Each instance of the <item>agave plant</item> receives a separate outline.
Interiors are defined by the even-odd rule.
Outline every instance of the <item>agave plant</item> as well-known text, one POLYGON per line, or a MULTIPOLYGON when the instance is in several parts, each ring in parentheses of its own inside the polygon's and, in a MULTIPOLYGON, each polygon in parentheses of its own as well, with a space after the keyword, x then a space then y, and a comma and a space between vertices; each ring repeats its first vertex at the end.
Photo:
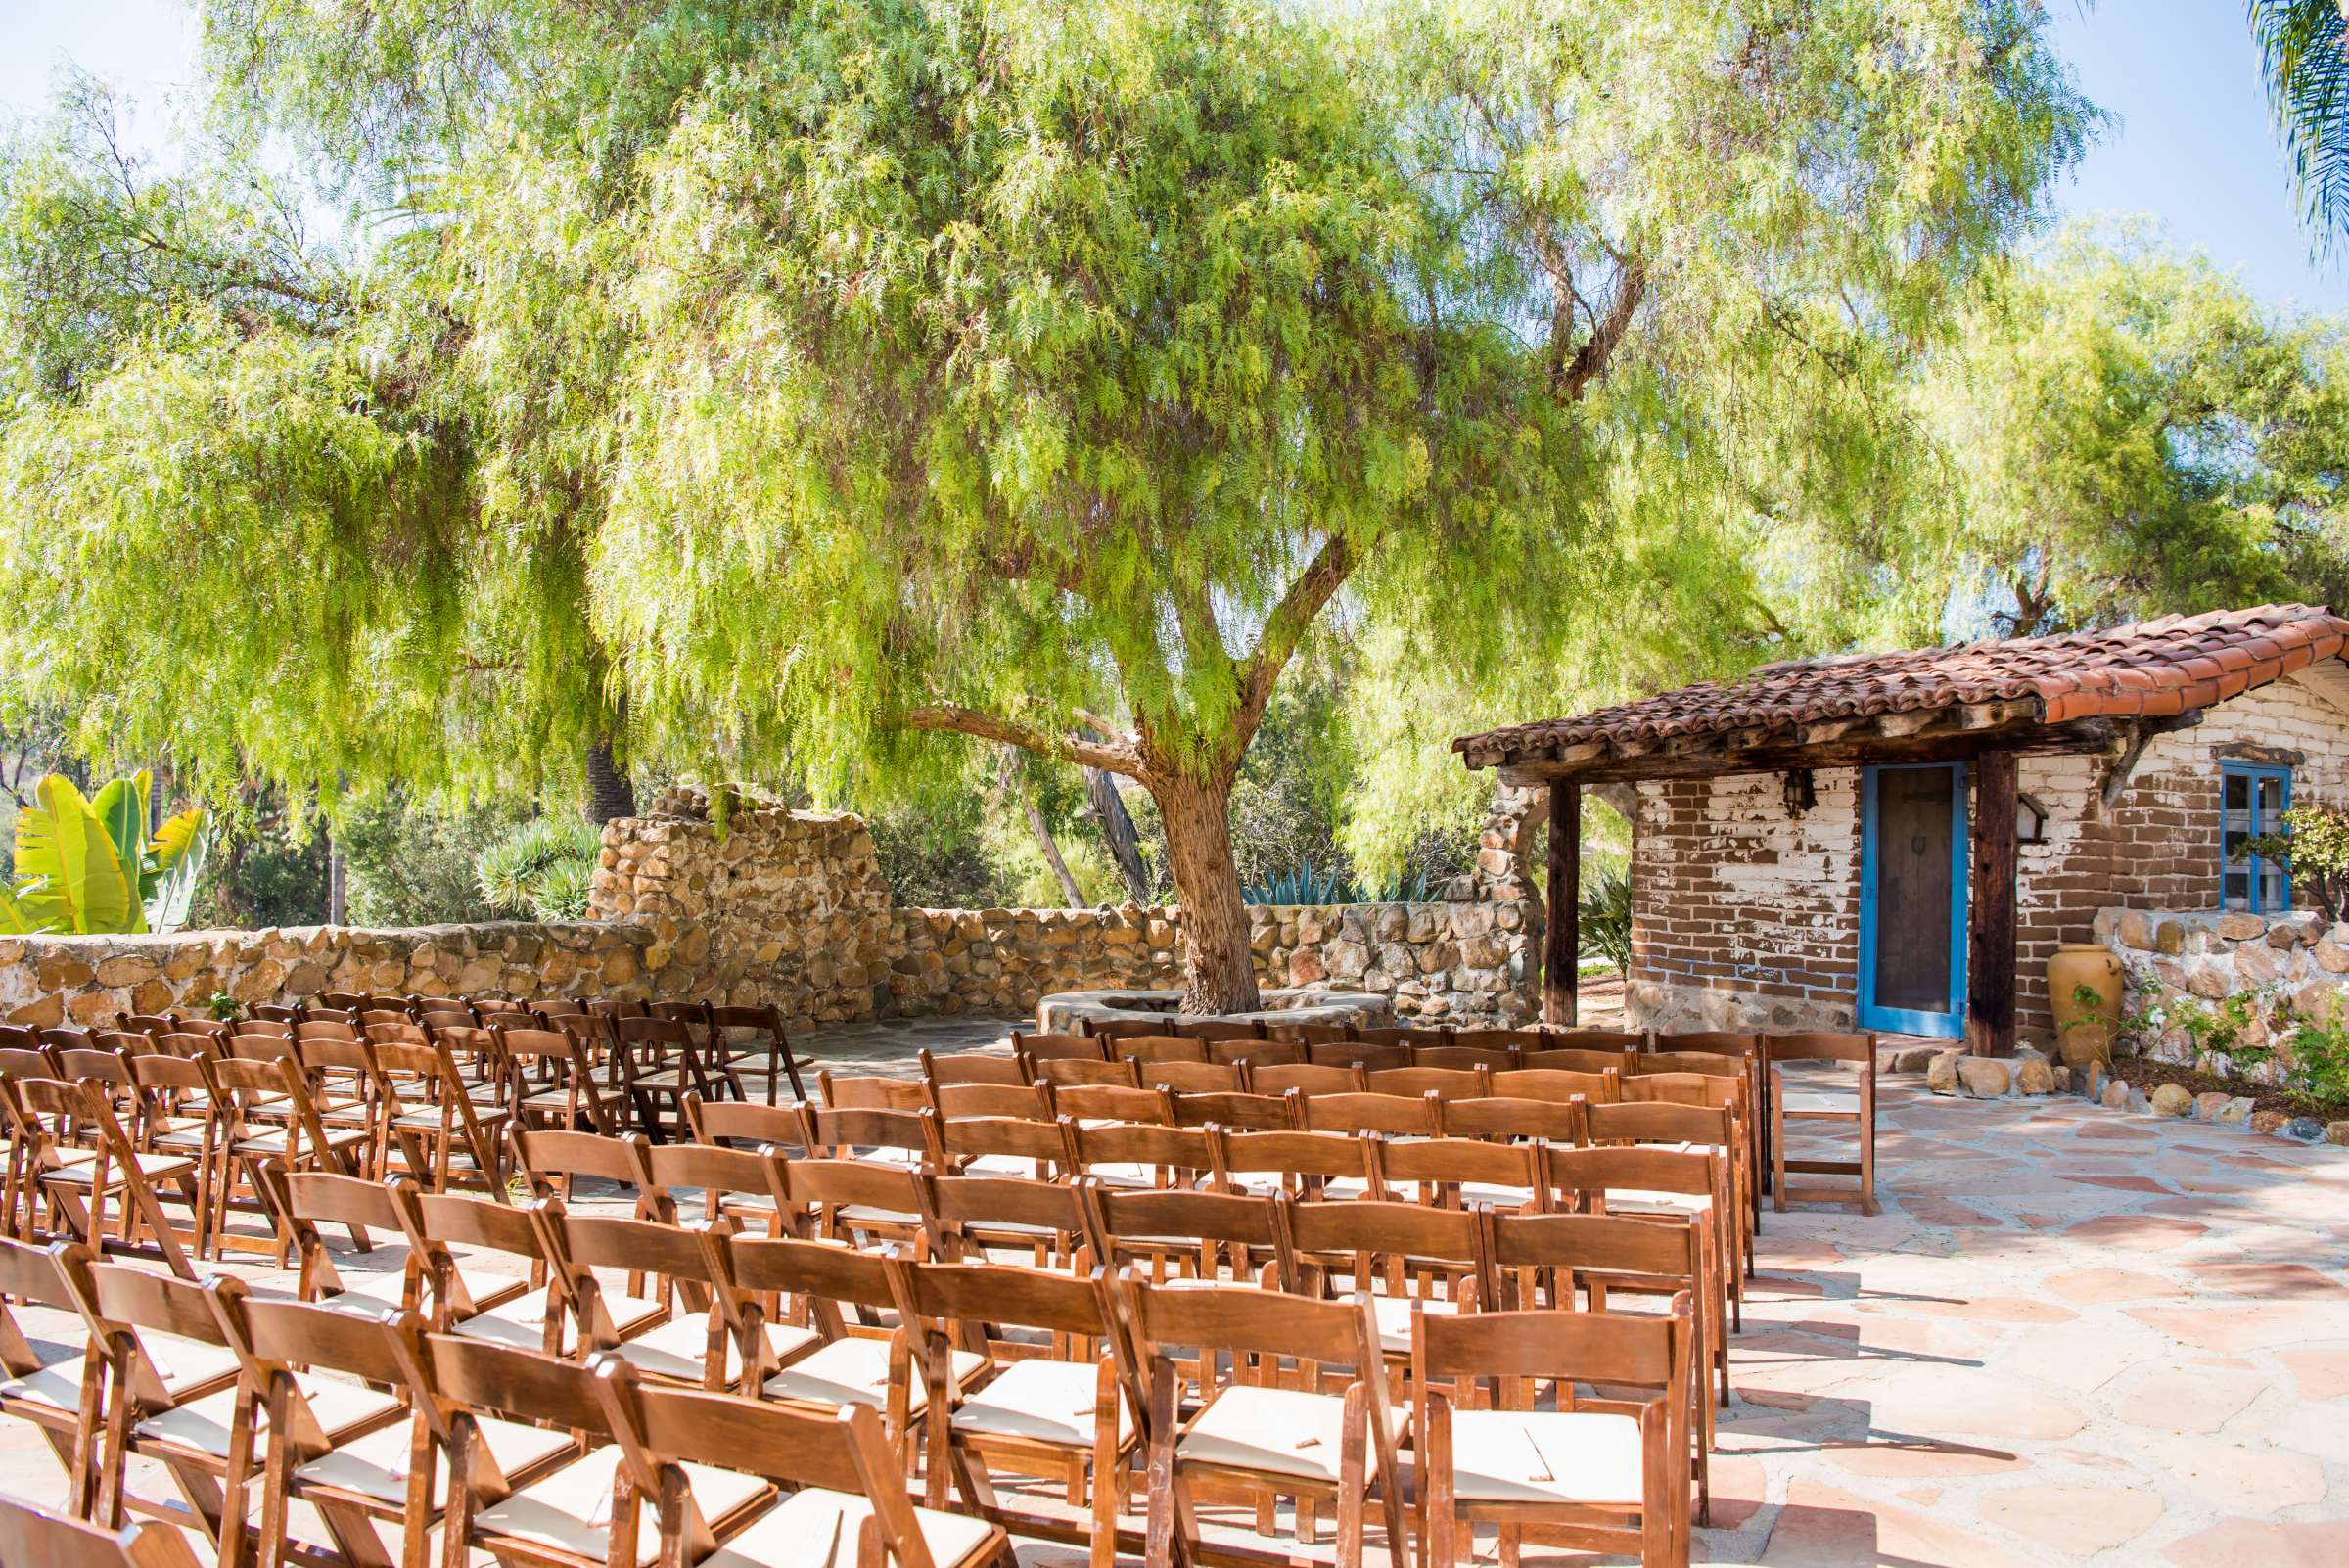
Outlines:
POLYGON ((599 830, 581 820, 541 817, 525 823, 484 852, 476 861, 476 870, 484 899, 497 908, 546 921, 576 919, 585 914, 592 877, 600 852, 599 830))
POLYGON ((1266 882, 1245 887, 1242 892, 1243 903, 1278 905, 1322 905, 1359 901, 1359 891, 1335 868, 1320 873, 1309 862, 1266 882))
POLYGON ((172 931, 184 923, 211 841, 210 823, 202 808, 189 808, 169 818, 150 837, 151 773, 145 770, 107 783, 92 802, 62 774, 47 774, 35 785, 33 802, 21 808, 16 827, 16 883, 0 887, 0 928, 21 933, 115 934, 172 931))

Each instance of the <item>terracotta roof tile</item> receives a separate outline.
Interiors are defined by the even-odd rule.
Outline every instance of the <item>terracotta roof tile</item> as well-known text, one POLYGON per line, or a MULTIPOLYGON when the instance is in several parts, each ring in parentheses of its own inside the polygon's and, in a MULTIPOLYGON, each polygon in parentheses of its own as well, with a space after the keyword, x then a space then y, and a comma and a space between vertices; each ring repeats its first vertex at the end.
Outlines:
POLYGON ((1452 746, 1475 767, 1552 758, 1564 747, 1592 742, 1650 742, 1742 728, 1779 729, 1837 719, 2016 700, 2037 703, 2043 723, 2059 723, 2099 715, 2171 715, 2218 701, 2349 649, 2349 622, 2321 607, 2283 604, 2150 621, 2101 630, 1879 654, 1835 656, 1765 666, 1734 681, 1700 683, 1573 717, 1522 724, 1456 739, 1452 746))

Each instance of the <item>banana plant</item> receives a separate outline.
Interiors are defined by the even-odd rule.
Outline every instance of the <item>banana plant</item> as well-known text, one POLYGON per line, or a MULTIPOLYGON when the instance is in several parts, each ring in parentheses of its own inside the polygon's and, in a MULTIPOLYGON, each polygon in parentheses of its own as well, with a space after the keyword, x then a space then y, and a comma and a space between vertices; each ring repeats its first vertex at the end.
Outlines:
POLYGON ((152 837, 148 834, 152 774, 143 771, 108 782, 92 802, 62 774, 47 774, 36 784, 33 802, 21 808, 16 829, 16 884, 0 889, 0 931, 115 934, 172 930, 183 924, 210 843, 210 824, 201 808, 190 808, 167 819, 152 837))

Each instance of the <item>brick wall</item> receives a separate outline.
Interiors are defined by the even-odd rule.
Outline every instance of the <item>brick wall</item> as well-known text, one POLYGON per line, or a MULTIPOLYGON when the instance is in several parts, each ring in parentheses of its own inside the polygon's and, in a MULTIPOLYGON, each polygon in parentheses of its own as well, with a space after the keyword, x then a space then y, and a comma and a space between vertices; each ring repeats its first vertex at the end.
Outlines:
MULTIPOLYGON (((1813 775, 1817 804, 1797 820, 1784 807, 1782 774, 1759 774, 1640 785, 1634 854, 1634 953, 1628 1001, 1635 1018, 1655 1027, 1851 1027, 1856 1008, 1860 842, 1857 770, 1825 768, 1813 775)), ((2201 725, 2157 737, 2146 749, 2113 811, 2100 799, 2107 759, 2077 756, 2021 758, 2018 786, 2049 811, 2046 840, 2018 851, 2017 1024, 2026 1038, 2051 1029, 2044 964, 2059 944, 2096 941, 2096 918, 2102 908, 2216 909, 2219 894, 2219 785, 2221 753, 2245 744, 2304 754, 2294 772, 2294 800, 2349 804, 2349 675, 2327 663, 2213 708, 2201 725)))

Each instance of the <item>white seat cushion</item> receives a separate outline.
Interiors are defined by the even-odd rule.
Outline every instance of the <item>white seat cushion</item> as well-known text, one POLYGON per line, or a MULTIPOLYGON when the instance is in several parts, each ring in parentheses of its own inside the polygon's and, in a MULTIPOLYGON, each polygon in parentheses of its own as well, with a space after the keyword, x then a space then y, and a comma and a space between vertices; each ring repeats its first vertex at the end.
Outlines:
MULTIPOLYGON (((404 1502, 409 1475, 413 1422, 398 1422, 363 1436, 296 1469, 296 1479, 357 1493, 395 1506, 404 1502)), ((572 1445, 568 1434, 504 1419, 476 1415, 478 1429, 502 1474, 512 1477, 568 1450, 572 1445)), ((448 1474, 444 1455, 435 1447, 433 1498, 438 1501, 447 1497, 448 1474)))
MULTIPOLYGON (((233 1386, 159 1413, 137 1424, 135 1431, 139 1437, 163 1440, 221 1458, 228 1456, 237 1391, 233 1386)), ((402 1399, 359 1385, 324 1379, 298 1372, 295 1377, 318 1423, 330 1437, 401 1409, 402 1399)), ((265 1404, 255 1401, 256 1429, 267 1428, 265 1404)))
POLYGON ((1636 1506, 1642 1499, 1642 1453, 1638 1422, 1629 1415, 1580 1411, 1568 1412, 1466 1410, 1452 1415, 1452 1444, 1456 1495, 1463 1499, 1626 1503, 1636 1506))
MULTIPOLYGON (((887 1341, 847 1336, 827 1344, 769 1377, 763 1387, 769 1395, 835 1407, 860 1403, 880 1409, 886 1407, 890 1372, 887 1341)), ((958 1385, 966 1382, 988 1362, 974 1352, 952 1351, 949 1368, 958 1385)), ((918 1370, 909 1368, 908 1412, 917 1412, 926 1407, 927 1388, 918 1370)))
MULTIPOLYGON (((1096 1439, 1098 1368, 1094 1363, 1030 1359, 1011 1362, 995 1379, 967 1397, 955 1409, 950 1423, 954 1431, 1032 1439, 1088 1449, 1096 1439)), ((1122 1396, 1117 1403, 1117 1438, 1122 1445, 1132 1432, 1131 1416, 1122 1396)))
MULTIPOLYGON (((865 1498, 809 1487, 797 1492, 702 1561, 699 1568, 854 1568, 860 1526, 873 1510, 865 1498)), ((912 1513, 936 1568, 956 1568, 992 1550, 996 1528, 984 1521, 956 1513, 914 1507, 912 1513)))
MULTIPOLYGON (((612 1353, 647 1374, 699 1385, 704 1379, 710 1330, 706 1314, 687 1314, 619 1344, 612 1353)), ((766 1338, 779 1359, 786 1359, 818 1337, 812 1329, 786 1324, 769 1327, 766 1338)), ((741 1353, 731 1334, 725 1336, 724 1380, 731 1386, 741 1374, 741 1353)))
MULTIPOLYGON (((1176 1445, 1177 1458, 1301 1477, 1335 1484, 1341 1467, 1344 1401, 1338 1396, 1235 1384, 1223 1387, 1176 1445)), ((1393 1425, 1400 1432, 1407 1412, 1396 1410, 1393 1425)))
POLYGON ((0 1383, 0 1401, 26 1403, 49 1407, 68 1413, 77 1413, 81 1395, 81 1374, 85 1363, 79 1359, 69 1359, 46 1365, 23 1377, 12 1377, 0 1383))
MULTIPOLYGON (((132 1151, 141 1176, 148 1181, 170 1179, 195 1174, 196 1166, 193 1160, 182 1155, 132 1151)), ((89 1185, 96 1176, 95 1162, 94 1158, 72 1160, 59 1168, 41 1172, 42 1181, 84 1187, 89 1185)), ((121 1182, 122 1175, 119 1163, 110 1160, 107 1167, 107 1177, 110 1187, 121 1182)))
POLYGON ((1642 1189, 1608 1189, 1604 1195, 1607 1212, 1615 1214, 1656 1214, 1690 1215, 1710 1211, 1710 1196, 1642 1189))
POLYGON ((962 1175, 1009 1177, 1024 1179, 1036 1179, 1042 1176, 1038 1161, 1015 1155, 990 1154, 973 1157, 960 1168, 962 1175))
POLYGON ((920 1225, 920 1217, 914 1214, 888 1210, 866 1205, 848 1205, 837 1210, 835 1218, 843 1224, 855 1228, 871 1225, 883 1225, 895 1227, 911 1227, 920 1225))
MULTIPOLYGON (((460 1321, 449 1330, 456 1335, 532 1351, 543 1351, 548 1290, 542 1287, 460 1321)), ((663 1311, 659 1302, 631 1297, 616 1291, 604 1291, 601 1298, 617 1332, 623 1337, 663 1311)), ((567 1314, 561 1330, 561 1343, 567 1348, 576 1343, 576 1331, 567 1314)))
POLYGON ((1460 1185, 1458 1195, 1462 1205, 1480 1205, 1501 1211, 1515 1211, 1533 1202, 1533 1188, 1471 1182, 1460 1185))
POLYGON ((239 1363, 228 1348, 153 1332, 140 1333, 139 1344, 167 1391, 176 1399, 182 1391, 237 1373, 239 1363))
POLYGON ((1829 1089, 1800 1089, 1788 1088, 1779 1097, 1780 1108, 1786 1115, 1858 1115, 1861 1107, 1860 1097, 1856 1090, 1848 1091, 1829 1089))
MULTIPOLYGON (((518 1491, 476 1515, 476 1527, 482 1534, 506 1538, 582 1556, 598 1563, 606 1560, 612 1526, 612 1499, 618 1456, 609 1451, 596 1453, 518 1491)), ((731 1515, 766 1492, 767 1482, 729 1470, 688 1463, 680 1466, 706 1520, 714 1523, 731 1515)), ((657 1557, 660 1544, 657 1508, 645 1505, 639 1509, 636 1562, 649 1564, 657 1557)))

